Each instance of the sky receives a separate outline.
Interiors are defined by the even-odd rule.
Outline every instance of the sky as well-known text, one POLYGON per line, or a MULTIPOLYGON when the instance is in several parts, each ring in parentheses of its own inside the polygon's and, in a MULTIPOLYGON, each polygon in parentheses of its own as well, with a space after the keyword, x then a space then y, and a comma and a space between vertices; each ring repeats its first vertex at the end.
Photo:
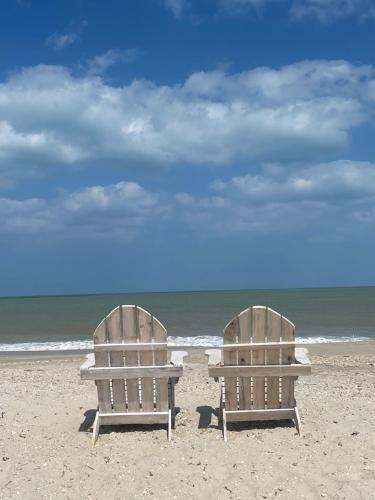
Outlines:
POLYGON ((0 296, 20 295, 257 288, 374 285, 375 201, 375 50, 375 8, 373 0, 127 0, 3 0, 0 21, 0 296))

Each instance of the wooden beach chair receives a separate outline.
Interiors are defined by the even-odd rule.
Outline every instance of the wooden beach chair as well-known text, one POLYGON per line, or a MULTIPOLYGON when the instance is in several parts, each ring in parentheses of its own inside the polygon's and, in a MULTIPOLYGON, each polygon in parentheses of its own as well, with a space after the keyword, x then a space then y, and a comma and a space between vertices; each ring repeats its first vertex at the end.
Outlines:
POLYGON ((168 424, 168 440, 171 440, 171 430, 174 426, 175 416, 174 386, 183 373, 183 358, 186 352, 171 352, 171 362, 167 362, 167 332, 164 326, 152 315, 140 307, 132 305, 123 305, 117 307, 104 318, 94 332, 94 353, 88 355, 88 360, 79 368, 82 380, 95 380, 98 394, 98 407, 93 428, 93 444, 98 437, 100 426, 124 424, 168 424))
POLYGON ((224 329, 223 344, 222 349, 207 350, 209 376, 221 381, 221 392, 220 411, 222 420, 224 440, 227 441, 227 423, 234 422, 293 419, 298 433, 302 432, 300 419, 294 395, 294 384, 299 375, 311 375, 311 365, 307 355, 307 349, 295 349, 295 326, 286 318, 268 307, 254 306, 243 311, 232 319, 224 329))

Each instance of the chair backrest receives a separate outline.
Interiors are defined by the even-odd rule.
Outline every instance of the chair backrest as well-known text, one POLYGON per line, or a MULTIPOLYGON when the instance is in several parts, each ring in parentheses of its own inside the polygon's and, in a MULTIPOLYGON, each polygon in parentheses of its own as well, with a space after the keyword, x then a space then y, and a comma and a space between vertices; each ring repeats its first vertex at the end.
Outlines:
MULTIPOLYGON (((243 311, 232 319, 224 329, 223 352, 223 366, 284 365, 294 364, 295 360, 295 327, 289 320, 273 310, 264 306, 253 306, 243 311)), ((294 395, 294 383, 295 377, 287 376, 262 376, 264 369, 260 368, 256 376, 246 377, 225 377, 225 402, 227 410, 273 409, 278 408, 291 408, 295 406, 294 395)))
MULTIPOLYGON (((168 377, 156 378, 157 367, 164 367, 167 363, 167 331, 160 321, 140 307, 132 305, 123 305, 117 307, 106 316, 96 329, 94 335, 94 344, 95 364, 96 368, 105 367, 117 367, 156 367, 147 369, 147 376, 131 377, 119 377, 114 375, 114 371, 108 370, 108 380, 96 380, 100 412, 104 413, 117 412, 121 413, 130 412, 163 412, 168 411, 168 377)), ((146 368, 139 370, 139 373, 145 372, 146 368)))

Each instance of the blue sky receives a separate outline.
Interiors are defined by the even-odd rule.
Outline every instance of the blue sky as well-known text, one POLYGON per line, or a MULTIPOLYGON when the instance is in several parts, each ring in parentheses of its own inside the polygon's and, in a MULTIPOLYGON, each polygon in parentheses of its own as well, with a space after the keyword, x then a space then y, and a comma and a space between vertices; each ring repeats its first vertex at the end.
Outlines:
POLYGON ((149 0, 100 2, 95 0, 4 0, 0 22, 0 295, 165 290, 370 285, 375 283, 374 251, 375 187, 374 113, 375 109, 375 8, 372 0, 149 0))

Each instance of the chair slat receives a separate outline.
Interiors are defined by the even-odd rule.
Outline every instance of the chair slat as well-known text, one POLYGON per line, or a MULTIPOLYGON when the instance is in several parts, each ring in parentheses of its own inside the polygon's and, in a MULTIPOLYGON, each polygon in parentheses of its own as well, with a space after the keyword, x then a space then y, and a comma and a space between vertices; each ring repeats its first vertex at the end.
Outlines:
MULTIPOLYGON (((281 316, 268 309, 267 312, 267 341, 270 343, 277 343, 278 341, 280 346, 281 336, 281 316)), ((267 409, 275 409, 280 408, 280 382, 279 377, 269 377, 267 379, 267 409)), ((281 359, 280 356, 280 350, 273 349, 269 350, 267 346, 266 365, 275 365, 280 364, 281 359)))
MULTIPOLYGON (((252 315, 252 338, 254 342, 265 342, 266 326, 266 307, 254 307, 252 315)), ((265 377, 257 377, 253 379, 253 409, 261 409, 265 408, 265 377)), ((257 350, 252 353, 252 365, 265 365, 265 349, 257 350)))
MULTIPOLYGON (((238 365, 251 365, 251 356, 252 354, 250 349, 252 333, 251 331, 252 323, 252 310, 250 307, 239 316, 239 344, 247 344, 246 348, 238 352, 238 365)), ((251 409, 252 400, 251 389, 251 378, 247 377, 239 377, 239 409, 244 410, 251 409)))
MULTIPOLYGON (((155 388, 156 410, 160 412, 168 411, 169 406, 168 401, 168 379, 155 379, 155 388)), ((167 338, 167 334, 165 329, 161 323, 154 317, 152 317, 152 325, 153 337, 155 342, 166 342, 167 338)), ((154 359, 155 365, 165 365, 167 362, 167 349, 160 351, 155 351, 154 355, 154 359)))
MULTIPOLYGON (((152 320, 151 315, 139 307, 138 310, 139 339, 143 343, 149 342, 150 344, 152 340, 152 320)), ((154 410, 153 383, 153 378, 147 378, 149 377, 141 379, 142 410, 148 412, 154 410)), ((140 351, 140 365, 152 366, 154 363, 154 357, 152 351, 140 351)))
MULTIPOLYGON (((281 388, 282 392, 281 399, 281 408, 290 408, 295 406, 294 391, 294 381, 293 377, 283 377, 281 383, 281 388)), ((294 330, 294 325, 287 320, 286 318, 282 317, 282 332, 281 336, 283 341, 289 341, 294 340, 295 335, 294 330)), ((282 364, 287 365, 295 362, 294 348, 284 349, 281 355, 281 360, 282 364)))
MULTIPOLYGON (((137 306, 122 306, 123 336, 124 343, 134 343, 138 341, 138 327, 137 306)), ((140 410, 139 387, 139 380, 135 379, 126 379, 128 410, 130 412, 136 412, 140 410)), ((124 366, 139 366, 138 351, 130 351, 125 354, 124 366)))
MULTIPOLYGON (((231 410, 238 410, 237 391, 237 377, 225 377, 225 401, 226 409, 231 410)), ((224 333, 224 343, 236 343, 238 339, 239 326, 238 317, 236 317, 226 326, 224 333)), ((236 366, 238 363, 237 349, 226 349, 223 354, 224 360, 224 365, 229 365, 236 366)))
MULTIPOLYGON (((121 310, 118 306, 106 319, 108 335, 108 343, 122 342, 123 339, 122 326, 121 310)), ((125 380, 112 380, 113 410, 117 412, 126 410, 125 385, 125 380)), ((124 363, 123 354, 120 352, 110 352, 109 355, 110 367, 123 367, 124 363)))
MULTIPOLYGON (((98 397, 98 402, 99 410, 105 412, 111 412, 112 408, 110 382, 109 380, 101 380, 96 382, 98 397)), ((107 339, 106 321, 104 319, 99 325, 95 331, 94 336, 94 347, 96 343, 105 343, 107 339)), ((95 353, 95 362, 96 366, 101 367, 109 367, 109 358, 108 353, 105 352, 95 353)))

